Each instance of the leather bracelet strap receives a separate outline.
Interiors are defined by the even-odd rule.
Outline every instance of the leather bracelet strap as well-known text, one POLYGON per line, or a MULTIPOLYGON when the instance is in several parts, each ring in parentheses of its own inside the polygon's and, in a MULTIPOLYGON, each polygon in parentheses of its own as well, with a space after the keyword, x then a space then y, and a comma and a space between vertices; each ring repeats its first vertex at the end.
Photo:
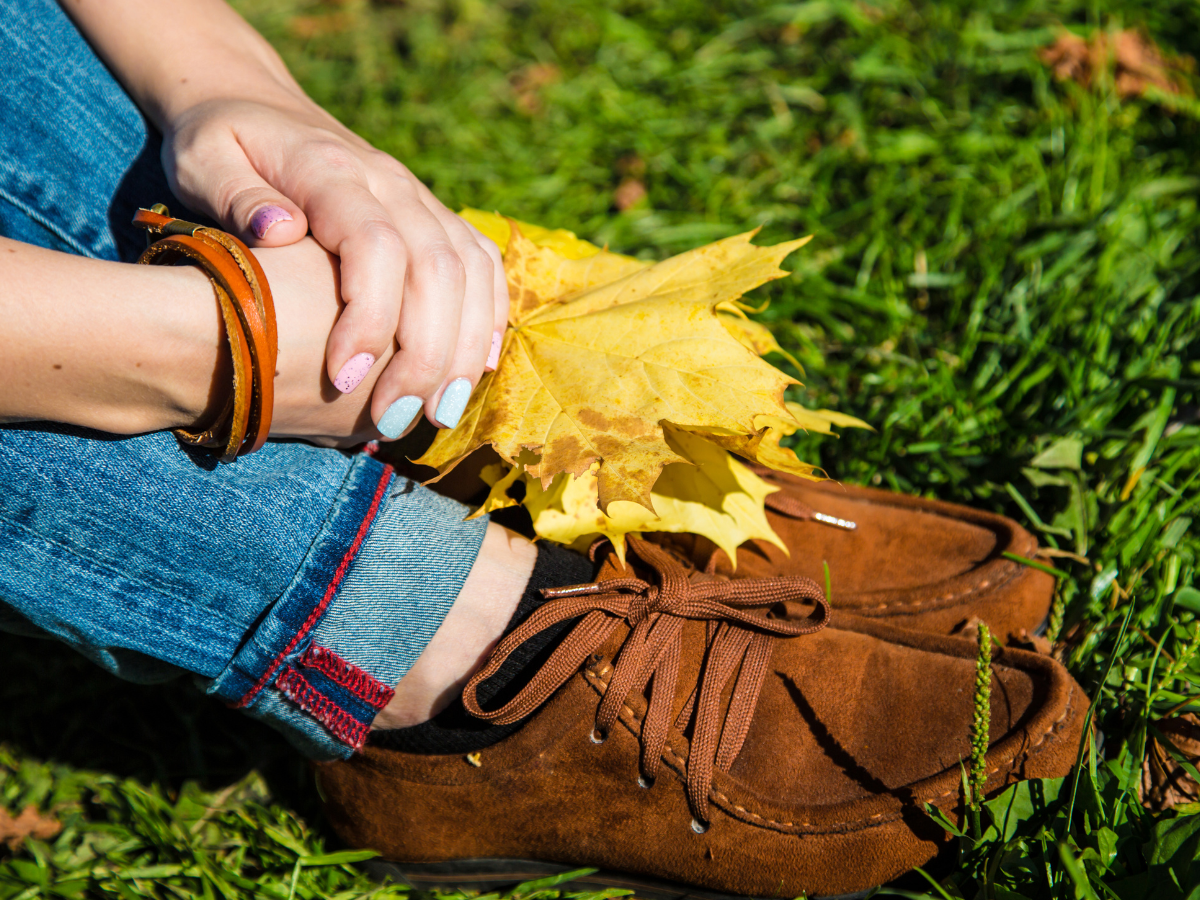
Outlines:
POLYGON ((160 265, 195 264, 210 277, 223 318, 233 364, 232 393, 217 421, 202 433, 175 428, 174 435, 183 442, 215 450, 223 462, 231 462, 239 455, 259 450, 269 434, 273 407, 273 385, 277 355, 277 334, 274 307, 266 277, 250 249, 235 237, 221 231, 170 217, 161 203, 150 210, 138 210, 133 223, 147 230, 152 242, 137 262, 160 265))

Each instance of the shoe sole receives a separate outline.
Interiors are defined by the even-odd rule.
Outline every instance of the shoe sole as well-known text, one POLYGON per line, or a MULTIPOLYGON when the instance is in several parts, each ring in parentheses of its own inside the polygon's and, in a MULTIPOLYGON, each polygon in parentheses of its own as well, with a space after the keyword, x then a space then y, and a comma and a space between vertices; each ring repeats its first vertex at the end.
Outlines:
MULTIPOLYGON (((361 864, 371 878, 380 882, 394 881, 417 890, 451 889, 487 892, 509 888, 527 881, 555 876, 575 870, 579 867, 529 860, 494 858, 481 858, 422 864, 402 864, 381 860, 368 861, 361 864)), ((718 892, 644 876, 601 870, 556 885, 555 889, 593 890, 611 888, 631 890, 639 900, 775 900, 771 898, 749 897, 718 892)), ((813 896, 808 900, 862 900, 872 892, 873 888, 846 894, 813 896)))

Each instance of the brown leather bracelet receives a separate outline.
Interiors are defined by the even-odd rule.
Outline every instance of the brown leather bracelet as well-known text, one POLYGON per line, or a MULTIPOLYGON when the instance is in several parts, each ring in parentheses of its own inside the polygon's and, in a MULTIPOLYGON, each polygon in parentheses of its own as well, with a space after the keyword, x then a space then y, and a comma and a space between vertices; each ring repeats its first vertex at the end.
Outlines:
POLYGON ((274 305, 266 278, 252 252, 237 238, 219 230, 169 217, 165 206, 158 204, 149 210, 139 209, 134 218, 134 224, 147 230, 150 244, 137 263, 163 265, 193 264, 204 270, 212 283, 225 326, 233 364, 232 393, 218 419, 201 433, 177 428, 173 432, 181 442, 213 449, 224 463, 260 448, 269 436, 273 407, 273 385, 278 347, 274 305))

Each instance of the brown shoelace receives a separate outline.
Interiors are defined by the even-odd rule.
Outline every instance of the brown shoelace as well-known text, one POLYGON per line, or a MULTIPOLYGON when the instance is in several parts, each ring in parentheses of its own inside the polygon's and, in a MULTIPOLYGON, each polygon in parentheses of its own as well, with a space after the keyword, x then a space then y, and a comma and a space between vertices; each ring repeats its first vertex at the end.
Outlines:
POLYGON ((843 519, 816 511, 808 505, 789 495, 778 492, 767 496, 764 501, 766 507, 782 515, 801 521, 815 521, 850 531, 857 530, 857 524, 853 521, 843 519))
POLYGON ((463 691, 463 704, 470 714, 501 725, 520 721, 535 711, 599 649, 623 620, 630 626, 596 716, 593 740, 602 741, 617 721, 621 707, 631 695, 643 692, 653 678, 641 735, 641 772, 647 783, 655 779, 670 730, 670 713, 679 673, 684 621, 690 619, 708 622, 706 655, 698 682, 673 725, 682 731, 695 716, 686 774, 688 802, 701 830, 708 822, 708 797, 715 768, 726 772, 739 754, 756 708, 775 636, 795 636, 813 633, 826 626, 831 612, 821 589, 810 578, 792 578, 692 581, 685 566, 659 546, 634 538, 629 541, 630 549, 655 572, 658 583, 627 577, 545 591, 547 601, 500 641, 486 666, 472 677, 463 691), (511 701, 495 711, 483 711, 478 702, 477 687, 497 672, 513 650, 534 635, 559 622, 581 618, 542 667, 511 701), (817 609, 804 621, 769 619, 748 609, 803 599, 813 600, 817 609), (723 722, 719 721, 722 691, 734 673, 738 673, 723 722))
MULTIPOLYGON (((850 531, 856 530, 857 526, 855 522, 819 512, 796 498, 782 491, 778 491, 765 497, 765 506, 777 513, 801 521, 815 521, 850 531)), ((770 477, 774 474, 773 470, 760 464, 749 464, 749 468, 756 474, 770 481, 770 477)))

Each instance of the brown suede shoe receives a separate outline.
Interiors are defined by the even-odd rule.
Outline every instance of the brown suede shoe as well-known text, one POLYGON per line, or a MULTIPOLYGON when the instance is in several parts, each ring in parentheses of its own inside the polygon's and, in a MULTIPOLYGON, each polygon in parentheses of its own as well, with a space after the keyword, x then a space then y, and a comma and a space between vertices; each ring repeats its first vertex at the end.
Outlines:
MULTIPOLYGON (((947 836, 922 810, 927 801, 955 815, 961 806, 960 763, 970 753, 975 645, 962 639, 890 628, 883 623, 839 615, 839 628, 823 628, 830 614, 815 584, 799 579, 721 580, 687 569, 659 547, 635 539, 630 545, 633 573, 607 558, 596 583, 547 592, 548 601, 503 640, 463 693, 468 711, 499 724, 528 719, 514 735, 468 757, 409 754, 369 745, 352 759, 318 765, 320 787, 332 825, 348 844, 379 850, 397 875, 417 887, 456 886, 482 889, 581 866, 601 869, 590 882, 631 887, 648 896, 721 895, 784 897, 842 894, 878 885, 931 858, 947 836), (580 620, 534 677, 501 709, 485 713, 476 705, 476 690, 517 646, 544 628, 564 619, 580 620), (759 610, 780 600, 808 601, 812 612, 804 620, 764 618, 759 610)), ((1022 778, 1063 776, 1074 763, 1088 701, 1067 672, 1050 658, 1005 648, 993 662, 988 791, 1022 778)))
POLYGON ((790 556, 765 541, 750 541, 738 550, 738 567, 734 571, 726 554, 706 539, 690 535, 653 534, 650 539, 684 554, 699 568, 725 576, 757 578, 784 576, 808 577, 824 585, 824 563, 829 563, 831 604, 838 610, 916 630, 952 634, 975 616, 988 623, 997 638, 1036 634, 1047 618, 1054 590, 1053 576, 1003 557, 1005 551, 1031 559, 1038 551, 1037 539, 1012 519, 955 504, 922 499, 882 490, 811 481, 757 467, 754 471, 779 490, 767 497, 768 521, 791 551, 790 556))

